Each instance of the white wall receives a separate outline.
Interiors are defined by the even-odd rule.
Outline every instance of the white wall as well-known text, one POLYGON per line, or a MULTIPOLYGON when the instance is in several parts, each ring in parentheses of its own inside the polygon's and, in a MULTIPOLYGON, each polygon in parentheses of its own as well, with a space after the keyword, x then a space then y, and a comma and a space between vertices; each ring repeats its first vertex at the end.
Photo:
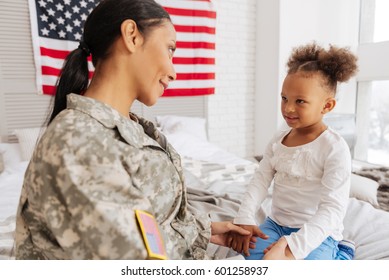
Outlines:
MULTIPOLYGON (((267 142, 279 126, 283 124, 283 120, 279 111, 279 94, 286 71, 285 64, 293 47, 315 41, 324 46, 331 44, 343 47, 349 47, 356 53, 358 41, 359 1, 351 0, 292 0, 275 0, 271 1, 265 0, 258 0, 257 17, 258 15, 257 58, 257 70, 256 77, 257 81, 256 96, 257 108, 255 118, 255 154, 261 154, 264 150, 267 142)), ((334 112, 355 113, 356 87, 355 78, 338 88, 338 103, 334 112)))
POLYGON ((219 145, 233 153, 245 157, 250 156, 254 154, 254 134, 255 68, 256 24, 256 0, 215 0, 217 11, 216 42, 216 90, 215 94, 208 97, 208 133, 210 141, 219 145))

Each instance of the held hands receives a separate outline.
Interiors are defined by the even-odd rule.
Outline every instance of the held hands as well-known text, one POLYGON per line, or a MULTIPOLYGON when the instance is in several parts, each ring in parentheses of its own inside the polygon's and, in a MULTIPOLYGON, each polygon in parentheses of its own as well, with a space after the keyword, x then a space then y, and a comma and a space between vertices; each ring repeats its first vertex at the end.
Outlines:
POLYGON ((238 236, 248 236, 250 235, 250 231, 246 230, 239 226, 235 225, 231 222, 225 221, 227 222, 212 222, 211 225, 211 237, 210 242, 211 242, 218 245, 229 247, 230 238, 229 237, 232 233, 237 235, 238 236))
MULTIPOLYGON (((219 245, 229 247, 240 253, 244 252, 245 256, 249 256, 249 248, 255 248, 256 236, 265 239, 269 238, 255 225, 235 225, 231 222, 211 222, 211 237, 210 242, 219 245)), ((281 237, 278 241, 273 243, 264 250, 264 260, 295 260, 295 258, 289 247, 285 237, 281 237)))
POLYGON ((241 253, 243 252, 246 256, 249 256, 249 249, 254 249, 255 247, 256 237, 259 237, 263 239, 267 239, 269 237, 263 233, 256 225, 239 225, 241 228, 246 230, 251 233, 248 235, 240 235, 233 232, 230 232, 230 234, 228 242, 228 246, 235 250, 236 252, 241 253))
POLYGON ((281 237, 278 241, 273 243, 263 251, 265 254, 263 259, 266 260, 295 260, 295 258, 289 247, 285 237, 281 237))

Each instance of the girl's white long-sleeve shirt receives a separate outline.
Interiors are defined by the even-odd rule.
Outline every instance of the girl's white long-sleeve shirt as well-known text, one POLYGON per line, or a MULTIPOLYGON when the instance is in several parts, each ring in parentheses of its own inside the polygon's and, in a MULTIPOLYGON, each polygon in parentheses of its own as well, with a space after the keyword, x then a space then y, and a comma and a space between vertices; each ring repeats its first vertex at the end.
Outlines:
POLYGON ((310 143, 294 147, 288 147, 282 144, 282 140, 291 130, 280 131, 269 143, 257 170, 249 184, 237 216, 234 220, 234 224, 256 225, 255 215, 267 195, 269 188, 274 178, 274 186, 271 210, 269 217, 280 225, 293 228, 300 228, 297 232, 285 237, 292 252, 296 259, 304 259, 310 252, 316 248, 329 236, 339 241, 343 238, 343 220, 347 209, 350 187, 351 165, 351 158, 349 148, 344 139, 336 132, 329 127, 320 136, 310 143))

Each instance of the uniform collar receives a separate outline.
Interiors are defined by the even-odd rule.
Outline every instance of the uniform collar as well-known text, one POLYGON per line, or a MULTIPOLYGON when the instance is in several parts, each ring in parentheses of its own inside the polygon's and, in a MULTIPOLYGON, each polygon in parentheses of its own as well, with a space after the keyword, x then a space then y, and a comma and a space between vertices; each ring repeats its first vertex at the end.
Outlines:
POLYGON ((120 135, 127 143, 138 148, 145 146, 158 146, 164 148, 166 147, 166 142, 165 137, 158 132, 153 123, 142 118, 130 112, 130 118, 127 118, 122 115, 116 110, 108 105, 95 99, 71 93, 67 97, 67 108, 77 110, 86 114, 100 122, 104 126, 109 129, 117 128, 120 135))

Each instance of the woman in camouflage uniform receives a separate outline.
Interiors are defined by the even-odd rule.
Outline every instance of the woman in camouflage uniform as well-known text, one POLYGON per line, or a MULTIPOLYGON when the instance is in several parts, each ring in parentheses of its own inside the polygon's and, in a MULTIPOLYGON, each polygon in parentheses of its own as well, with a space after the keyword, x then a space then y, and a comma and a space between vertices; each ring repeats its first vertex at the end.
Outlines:
POLYGON ((208 242, 225 245, 225 237, 231 230, 244 234, 249 233, 229 222, 211 222, 208 216, 196 217, 187 210, 187 198, 179 155, 151 123, 129 112, 133 102, 137 100, 148 106, 153 105, 176 75, 172 62, 176 39, 176 34, 168 14, 160 5, 151 0, 107 0, 101 2, 92 12, 85 23, 83 39, 78 48, 70 53, 66 60, 59 79, 52 112, 47 129, 37 145, 26 173, 17 215, 16 238, 16 259, 145 259, 149 257, 134 211, 143 210, 154 216, 164 242, 168 259, 205 259, 208 242), (91 55, 95 71, 89 86, 87 58, 91 55))

